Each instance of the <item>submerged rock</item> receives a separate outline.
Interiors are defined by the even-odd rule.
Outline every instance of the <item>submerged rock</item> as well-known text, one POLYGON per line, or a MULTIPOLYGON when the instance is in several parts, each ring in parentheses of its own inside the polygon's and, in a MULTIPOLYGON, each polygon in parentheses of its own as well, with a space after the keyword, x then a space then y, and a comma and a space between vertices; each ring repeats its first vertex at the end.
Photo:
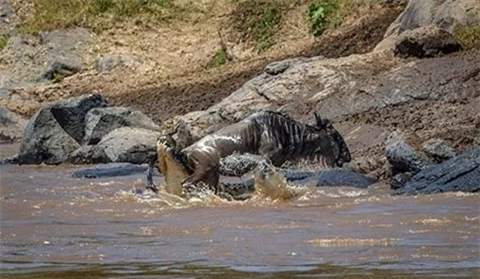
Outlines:
POLYGON ((412 177, 412 179, 405 184, 405 186, 397 190, 394 194, 399 195, 431 194, 438 193, 459 191, 466 192, 478 192, 480 189, 480 148, 476 148, 439 164, 431 166, 421 171, 412 177))
POLYGON ((78 178, 101 178, 108 177, 125 176, 142 173, 147 170, 147 166, 137 165, 129 163, 114 163, 110 164, 99 165, 75 171, 72 174, 73 177, 78 178))

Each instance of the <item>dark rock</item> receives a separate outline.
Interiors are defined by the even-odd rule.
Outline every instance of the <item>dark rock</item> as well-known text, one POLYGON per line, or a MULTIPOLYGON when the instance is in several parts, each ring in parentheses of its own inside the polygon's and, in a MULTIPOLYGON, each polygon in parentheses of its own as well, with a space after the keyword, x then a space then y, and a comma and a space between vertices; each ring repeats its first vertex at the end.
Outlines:
POLYGON ((408 182, 410 178, 407 174, 403 173, 399 173, 395 175, 394 175, 390 181, 389 183, 391 189, 396 190, 402 187, 408 182))
POLYGON ((274 62, 269 64, 265 67, 264 72, 271 75, 277 75, 284 72, 285 71, 290 67, 290 61, 288 60, 283 60, 285 61, 274 62))
POLYGON ((405 195, 428 194, 459 191, 466 192, 478 192, 480 189, 480 148, 476 148, 446 161, 440 164, 431 166, 413 176, 411 180, 405 184, 405 186, 397 190, 394 194, 399 195, 405 195))
POLYGON ((415 151, 410 145, 403 141, 399 140, 395 140, 389 143, 388 143, 385 149, 385 152, 387 159, 394 169, 393 173, 395 174, 399 172, 409 172, 416 173, 425 168, 426 165, 422 159, 415 151))
POLYGON ((97 108, 89 111, 86 116, 86 122, 84 143, 89 144, 96 144, 108 133, 120 127, 144 128, 156 131, 160 131, 160 127, 155 123, 151 119, 141 112, 127 107, 109 107, 105 108, 97 108))
POLYGON ((74 171, 72 174, 73 177, 78 178, 101 178, 110 177, 125 176, 142 173, 146 171, 147 167, 143 165, 137 165, 129 163, 113 163, 109 164, 101 165, 79 170, 74 171))
POLYGON ((106 163, 119 162, 128 162, 136 164, 149 163, 149 154, 156 151, 156 142, 160 133, 150 130, 140 128, 122 127, 114 130, 102 138, 102 140, 89 151, 87 156, 87 161, 106 163))
POLYGON ((55 80, 60 79, 64 77, 70 76, 80 71, 81 69, 81 65, 77 64, 73 61, 58 60, 54 60, 48 67, 40 76, 37 80, 38 81, 51 80, 55 80))
POLYGON ((10 111, 4 106, 0 106, 0 144, 5 143, 9 143, 14 142, 20 140, 27 125, 27 120, 20 116, 10 111))
POLYGON ((452 147, 447 145, 447 144, 444 140, 438 139, 431 139, 423 143, 422 148, 424 152, 428 157, 433 159, 436 163, 440 163, 444 161, 454 157, 457 155, 455 151, 452 147))
POLYGON ((439 56, 459 51, 463 48, 456 40, 453 35, 445 30, 428 26, 427 27, 419 28, 415 30, 406 32, 401 37, 395 46, 394 52, 396 56, 405 58, 410 57, 425 58, 439 56))
POLYGON ((101 95, 86 95, 85 96, 77 97, 59 101, 53 104, 45 106, 35 113, 27 125, 21 144, 19 158, 19 162, 23 164, 33 164, 37 163, 58 164, 67 161, 70 154, 79 148, 84 137, 85 119, 85 115, 90 109, 104 106, 107 104, 101 95))
POLYGON ((135 68, 141 64, 142 64, 142 59, 134 55, 118 54, 109 54, 111 55, 100 56, 96 61, 96 67, 97 71, 101 72, 110 71, 118 67, 124 67, 135 68))
POLYGON ((342 186, 360 188, 366 188, 376 182, 376 180, 346 169, 327 169, 329 170, 324 170, 315 175, 301 180, 297 180, 292 183, 302 185, 310 185, 314 182, 314 186, 318 187, 327 186, 342 186))

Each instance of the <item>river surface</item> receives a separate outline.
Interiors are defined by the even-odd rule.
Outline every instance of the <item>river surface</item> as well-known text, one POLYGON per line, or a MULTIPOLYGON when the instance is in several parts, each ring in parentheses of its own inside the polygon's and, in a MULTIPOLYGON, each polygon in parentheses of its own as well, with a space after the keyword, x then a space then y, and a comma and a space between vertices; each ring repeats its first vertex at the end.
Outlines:
MULTIPOLYGON (((412 197, 391 196, 387 185, 376 185, 367 190, 347 188, 319 188, 305 191, 297 197, 286 201, 277 201, 257 196, 248 201, 230 202, 208 195, 188 201, 163 194, 159 196, 133 194, 131 190, 144 184, 144 175, 96 179, 77 179, 70 176, 78 166, 24 166, 4 165, 0 167, 1 181, 1 278, 8 278, 244 278, 414 278, 480 278, 480 194, 452 193, 412 197)), ((1 153, 5 154, 16 146, 3 145, 1 153)))

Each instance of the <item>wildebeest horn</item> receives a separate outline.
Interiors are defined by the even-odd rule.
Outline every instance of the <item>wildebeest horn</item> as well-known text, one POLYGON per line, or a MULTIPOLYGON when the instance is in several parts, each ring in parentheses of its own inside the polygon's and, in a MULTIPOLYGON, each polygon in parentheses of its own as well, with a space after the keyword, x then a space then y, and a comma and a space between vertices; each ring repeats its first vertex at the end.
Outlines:
POLYGON ((323 120, 321 116, 319 115, 321 114, 315 111, 314 114, 316 122, 316 126, 320 128, 325 128, 328 122, 328 120, 324 119, 323 120))

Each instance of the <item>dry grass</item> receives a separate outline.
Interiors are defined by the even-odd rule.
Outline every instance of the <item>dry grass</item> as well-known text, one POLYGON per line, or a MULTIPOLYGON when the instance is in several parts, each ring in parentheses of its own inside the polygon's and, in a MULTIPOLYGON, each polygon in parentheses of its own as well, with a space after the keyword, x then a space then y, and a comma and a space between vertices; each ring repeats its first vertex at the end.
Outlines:
POLYGON ((457 26, 454 30, 454 35, 457 41, 466 49, 480 49, 480 26, 467 27, 463 26, 457 26))
POLYGON ((22 15, 19 26, 20 31, 25 33, 36 34, 42 31, 47 31, 78 26, 90 28, 94 30, 100 31, 107 28, 111 28, 117 21, 131 20, 136 24, 140 24, 144 22, 162 22, 183 16, 185 9, 176 5, 170 0, 154 0, 148 1, 136 0, 36 0, 31 7, 31 11, 22 15))

